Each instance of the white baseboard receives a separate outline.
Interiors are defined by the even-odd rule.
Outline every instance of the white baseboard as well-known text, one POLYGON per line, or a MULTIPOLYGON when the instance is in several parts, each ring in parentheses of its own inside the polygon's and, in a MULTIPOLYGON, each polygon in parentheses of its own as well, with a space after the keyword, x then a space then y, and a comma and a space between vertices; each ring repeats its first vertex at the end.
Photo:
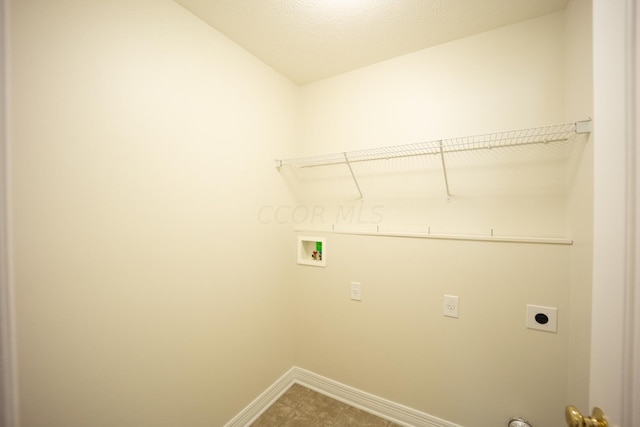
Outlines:
POLYGON ((411 427, 461 427, 461 426, 405 406, 371 394, 300 368, 294 367, 295 382, 308 387, 335 399, 398 424, 411 427))
POLYGON ((248 426, 252 423, 278 399, 295 381, 295 376, 294 372, 296 368, 295 366, 288 371, 237 415, 223 427, 244 427, 248 426))
POLYGON ((301 368, 294 366, 271 386, 228 423, 224 427, 247 427, 254 421, 280 397, 292 384, 297 383, 345 403, 400 425, 411 427, 463 427, 461 426, 360 390, 338 382, 301 368))

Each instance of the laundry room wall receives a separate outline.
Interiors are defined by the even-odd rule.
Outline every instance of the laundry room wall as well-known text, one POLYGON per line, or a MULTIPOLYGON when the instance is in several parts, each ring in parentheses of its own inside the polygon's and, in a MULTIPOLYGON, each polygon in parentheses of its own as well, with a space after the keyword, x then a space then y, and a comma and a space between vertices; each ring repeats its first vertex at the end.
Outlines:
POLYGON ((10 117, 11 195, 21 426, 220 426, 226 423, 293 365, 290 269, 285 253, 292 251, 287 232, 259 223, 257 213, 264 204, 288 204, 290 199, 273 168, 273 152, 293 150, 298 88, 172 1, 11 1, 10 117))
MULTIPOLYGON (((535 425, 554 425, 561 421, 567 394, 569 351, 571 245, 428 239, 376 236, 377 231, 479 236, 569 237, 567 159, 540 157, 538 149, 511 152, 474 153, 455 159, 448 171, 451 197, 447 199, 438 162, 417 159, 373 162, 370 166, 352 164, 363 194, 362 200, 345 165, 300 169, 282 168, 283 178, 309 214, 292 220, 300 235, 326 237, 326 268, 300 265, 296 269, 296 364, 324 376, 461 425, 486 427, 504 424, 512 416, 525 416, 535 425), (537 331, 524 327, 527 303, 558 308, 558 333, 537 331), (458 319, 443 316, 443 295, 458 295, 460 312, 458 319), (362 283, 362 301, 349 300, 351 281, 362 283)), ((567 117, 565 79, 566 16, 560 12, 420 51, 302 87, 302 145, 295 154, 313 155, 468 136, 580 120, 588 117, 567 117)), ((572 145, 584 145, 587 139, 580 135, 572 145)))

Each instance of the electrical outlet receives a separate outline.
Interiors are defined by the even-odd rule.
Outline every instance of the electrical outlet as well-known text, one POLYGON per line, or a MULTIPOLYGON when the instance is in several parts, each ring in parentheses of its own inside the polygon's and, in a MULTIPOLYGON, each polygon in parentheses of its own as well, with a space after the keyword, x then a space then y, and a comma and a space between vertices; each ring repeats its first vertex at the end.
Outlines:
POLYGON ((444 305, 443 310, 444 316, 456 318, 459 318, 459 300, 458 296, 444 295, 444 305))
POLYGON ((557 331, 557 308, 551 307, 539 306, 527 304, 526 309, 526 328, 539 330, 556 333, 557 331))
POLYGON ((361 290, 361 283, 357 282, 351 282, 350 285, 350 299, 353 300, 357 301, 361 301, 362 297, 361 290))

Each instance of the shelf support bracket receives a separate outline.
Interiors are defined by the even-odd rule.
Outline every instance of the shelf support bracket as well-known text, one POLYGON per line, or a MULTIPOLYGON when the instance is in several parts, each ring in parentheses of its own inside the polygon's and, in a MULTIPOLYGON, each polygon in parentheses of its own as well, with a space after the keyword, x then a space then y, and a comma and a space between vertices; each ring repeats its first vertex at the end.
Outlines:
POLYGON ((579 121, 575 123, 576 128, 575 132, 578 134, 582 134, 589 133, 592 131, 592 119, 587 119, 589 120, 579 121))
POLYGON ((443 144, 442 140, 439 141, 440 155, 442 164, 442 168, 444 177, 445 188, 447 197, 447 202, 451 201, 451 197, 449 188, 448 179, 445 160, 444 155, 443 144))
POLYGON ((363 199, 363 195, 355 175, 353 171, 349 160, 346 152, 343 152, 344 158, 345 158, 345 162, 348 167, 356 187, 360 197, 360 199, 363 199))

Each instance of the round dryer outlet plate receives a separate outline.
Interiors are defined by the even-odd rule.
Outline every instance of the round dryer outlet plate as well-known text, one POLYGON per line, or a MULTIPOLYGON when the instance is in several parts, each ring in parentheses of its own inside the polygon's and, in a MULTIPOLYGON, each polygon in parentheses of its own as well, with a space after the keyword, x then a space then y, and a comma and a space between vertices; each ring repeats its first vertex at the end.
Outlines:
POLYGON ((527 421, 521 418, 514 418, 508 421, 508 427, 532 427, 532 425, 527 421))

